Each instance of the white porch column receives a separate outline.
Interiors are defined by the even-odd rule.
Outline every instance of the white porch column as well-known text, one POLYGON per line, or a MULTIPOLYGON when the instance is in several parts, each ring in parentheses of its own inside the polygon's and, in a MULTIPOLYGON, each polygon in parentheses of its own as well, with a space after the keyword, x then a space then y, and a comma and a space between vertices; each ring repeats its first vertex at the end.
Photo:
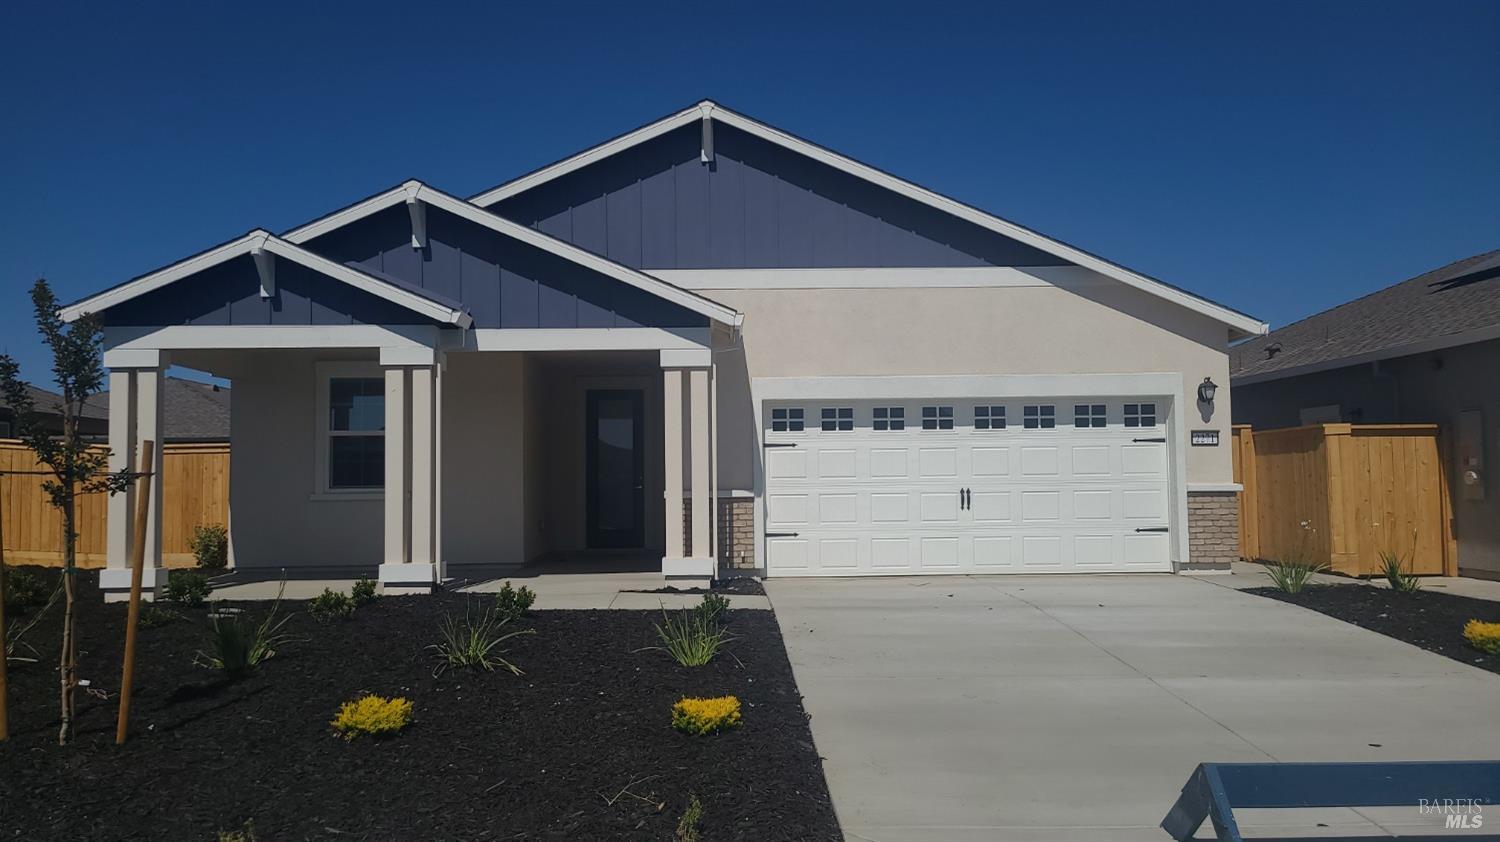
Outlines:
POLYGON ((686 584, 707 584, 715 575, 715 563, 712 551, 711 475, 709 370, 711 365, 710 351, 704 349, 662 350, 661 355, 664 383, 664 424, 666 545, 663 566, 664 577, 686 584), (690 481, 691 543, 684 539, 684 470, 690 481), (686 437, 683 429, 684 415, 687 419, 686 437))
POLYGON ((130 556, 136 541, 144 541, 143 578, 143 597, 153 600, 168 577, 162 563, 163 480, 162 403, 162 371, 166 361, 155 351, 113 356, 109 378, 111 393, 109 415, 110 470, 139 469, 140 442, 154 441, 153 463, 148 467, 151 477, 137 479, 129 491, 111 496, 107 504, 106 568, 101 573, 100 582, 106 601, 128 600, 131 580, 130 556), (143 535, 132 534, 136 502, 140 493, 150 494, 147 527, 143 535))
POLYGON ((437 523, 436 518, 437 479, 435 354, 431 348, 382 348, 381 357, 385 380, 385 443, 384 550, 379 579, 386 594, 429 593, 436 580, 437 523))
POLYGON ((682 426, 683 404, 683 372, 679 369, 663 369, 664 410, 663 415, 664 428, 665 524, 665 556, 663 564, 665 573, 669 561, 681 560, 685 554, 683 504, 683 433, 682 426))

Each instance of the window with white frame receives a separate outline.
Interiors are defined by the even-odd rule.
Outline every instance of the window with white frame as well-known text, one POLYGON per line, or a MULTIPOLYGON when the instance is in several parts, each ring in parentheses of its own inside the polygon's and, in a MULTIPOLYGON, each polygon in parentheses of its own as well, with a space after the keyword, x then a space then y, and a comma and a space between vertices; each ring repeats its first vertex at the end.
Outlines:
POLYGON ((354 367, 330 367, 320 379, 320 403, 323 407, 320 434, 320 473, 323 489, 332 492, 378 491, 384 487, 385 451, 385 386, 383 376, 376 373, 365 374, 354 367))
POLYGON ((1156 408, 1155 403, 1126 403, 1124 407, 1124 427, 1153 427, 1157 425, 1156 408))
POLYGON ((788 408, 773 408, 772 413, 772 431, 777 432, 800 432, 804 430, 804 410, 799 407, 790 407, 788 408))
POLYGON ((954 429, 953 406, 923 406, 922 411, 922 430, 950 430, 954 429))
POLYGON ((827 407, 821 409, 821 430, 826 431, 853 431, 853 409, 849 407, 827 407))
POLYGON ((905 427, 904 412, 904 407, 874 407, 873 412, 873 429, 877 431, 903 431, 905 427))
POLYGON ((1001 430, 1006 429, 1006 411, 1004 405, 975 405, 974 410, 974 419, 973 424, 975 430, 1001 430))
POLYGON ((1101 404, 1074 404, 1075 428, 1101 428, 1107 425, 1106 406, 1101 404))
POLYGON ((1055 405, 1024 405, 1023 410, 1023 429, 1053 429, 1055 425, 1055 405))

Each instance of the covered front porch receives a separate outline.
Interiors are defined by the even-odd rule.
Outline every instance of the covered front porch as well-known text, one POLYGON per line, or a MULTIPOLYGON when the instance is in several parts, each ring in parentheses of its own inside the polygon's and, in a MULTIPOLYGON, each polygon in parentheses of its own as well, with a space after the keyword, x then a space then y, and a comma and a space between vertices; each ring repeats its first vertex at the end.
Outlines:
MULTIPOLYGON (((719 519, 715 512, 715 370, 711 330, 616 329, 604 331, 467 332, 410 330, 378 336, 383 345, 351 346, 360 332, 234 327, 208 331, 168 327, 119 341, 105 354, 111 382, 111 448, 117 465, 134 464, 140 445, 162 427, 160 383, 167 366, 184 366, 230 380, 236 398, 231 421, 230 564, 246 578, 375 575, 387 593, 427 592, 438 585, 541 570, 624 568, 682 585, 704 584, 715 575, 719 519)), ((147 586, 164 584, 159 531, 164 510, 173 505, 157 481, 142 487, 152 497, 148 529, 139 537, 130 531, 134 492, 110 500, 108 559, 101 581, 109 599, 128 591, 127 559, 134 540, 146 541, 147 586)))

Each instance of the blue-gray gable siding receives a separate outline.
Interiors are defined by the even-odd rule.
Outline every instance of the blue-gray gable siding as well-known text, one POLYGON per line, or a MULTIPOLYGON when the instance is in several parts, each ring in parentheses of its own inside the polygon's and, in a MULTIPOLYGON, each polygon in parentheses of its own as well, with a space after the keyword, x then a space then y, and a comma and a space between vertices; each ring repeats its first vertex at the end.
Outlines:
POLYGON ((287 260, 278 260, 276 270, 277 292, 271 299, 261 299, 259 277, 253 259, 246 254, 104 310, 102 317, 107 326, 421 324, 434 323, 416 312, 287 260))
POLYGON ((308 248, 328 258, 389 275, 457 301, 469 309, 477 328, 699 327, 707 325, 707 318, 641 289, 576 264, 430 205, 427 211, 428 247, 420 250, 410 247, 410 217, 404 207, 398 205, 304 243, 308 248))
POLYGON ((496 203, 491 210, 624 264, 641 269, 1016 266, 1065 265, 1065 261, 723 124, 715 125, 715 162, 700 162, 700 128, 694 123, 496 203))

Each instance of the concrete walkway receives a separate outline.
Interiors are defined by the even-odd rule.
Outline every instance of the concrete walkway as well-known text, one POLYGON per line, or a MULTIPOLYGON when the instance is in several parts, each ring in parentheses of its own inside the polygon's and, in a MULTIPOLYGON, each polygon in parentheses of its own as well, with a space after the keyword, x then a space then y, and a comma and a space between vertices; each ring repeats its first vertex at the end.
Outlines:
MULTIPOLYGON (((506 581, 517 587, 526 586, 536 593, 535 609, 609 609, 642 610, 674 609, 700 604, 703 596, 696 594, 644 593, 662 587, 663 579, 659 572, 600 569, 582 569, 574 573, 560 564, 537 568, 528 567, 502 572, 455 571, 457 578, 449 585, 465 592, 486 593, 499 591, 506 581)), ((282 581, 263 576, 239 581, 232 574, 216 578, 211 599, 238 600, 268 600, 276 597, 282 581)), ((327 588, 348 593, 356 577, 323 575, 286 580, 284 598, 291 600, 311 599, 327 588)), ((770 609, 766 596, 731 594, 726 596, 734 609, 770 609)))
MULTIPOLYGON (((1500 730, 1490 726, 1500 705, 1500 677, 1310 611, 1187 576, 965 577, 841 580, 772 580, 768 583, 842 825, 849 839, 891 842, 1030 840, 1157 840, 1167 838, 1157 827, 1196 763, 1203 761, 1462 759, 1500 759, 1500 730)), ((1263 835, 1303 832, 1316 835, 1385 835, 1395 829, 1437 831, 1411 807, 1391 810, 1255 811, 1242 818, 1242 827, 1263 835)))

